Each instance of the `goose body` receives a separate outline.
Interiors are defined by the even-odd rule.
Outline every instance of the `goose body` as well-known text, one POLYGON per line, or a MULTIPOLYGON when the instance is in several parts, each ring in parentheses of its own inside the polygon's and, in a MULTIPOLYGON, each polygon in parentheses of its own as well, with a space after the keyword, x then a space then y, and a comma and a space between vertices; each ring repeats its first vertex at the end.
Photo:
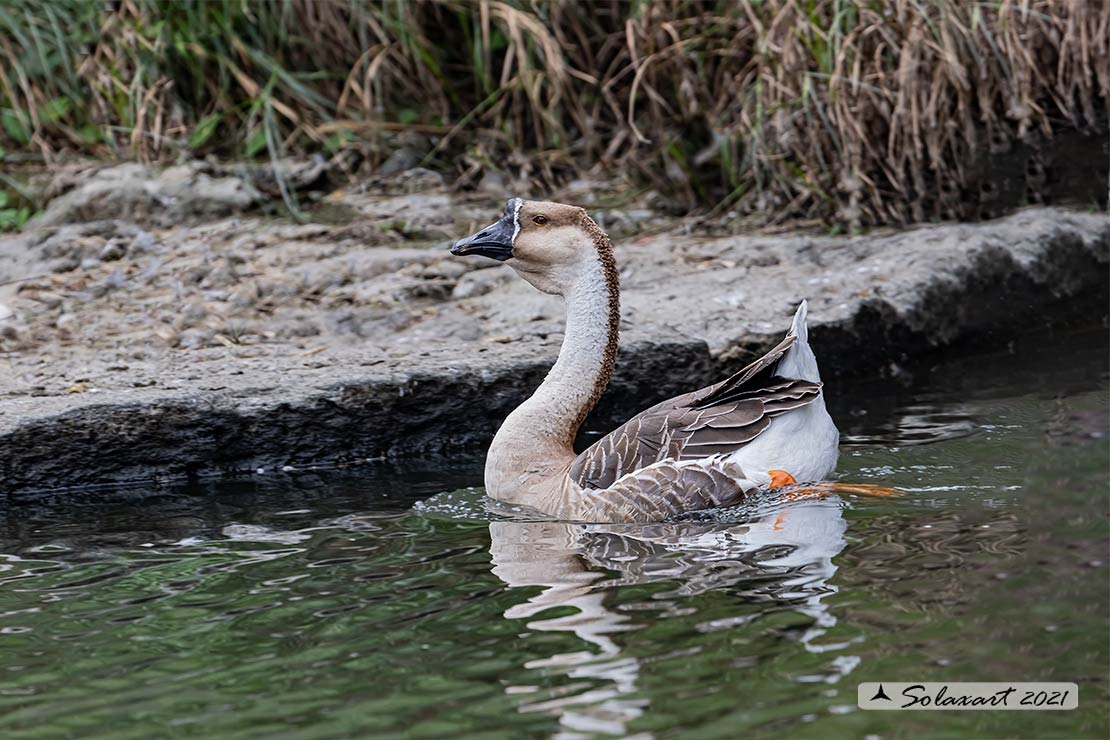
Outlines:
POLYGON ((526 505, 565 521, 636 522, 660 521, 688 511, 733 505, 756 491, 796 481, 817 481, 831 474, 837 460, 838 432, 826 409, 816 359, 808 343, 806 302, 800 303, 788 334, 775 348, 734 375, 718 383, 659 403, 639 414, 576 456, 572 445, 580 425, 603 392, 614 369, 619 338, 619 282, 610 240, 582 208, 513 198, 500 221, 454 244, 452 254, 477 254, 505 262, 538 290, 563 296, 568 310, 565 338, 556 363, 535 393, 507 417, 491 443, 484 471, 487 494, 501 501, 526 505))

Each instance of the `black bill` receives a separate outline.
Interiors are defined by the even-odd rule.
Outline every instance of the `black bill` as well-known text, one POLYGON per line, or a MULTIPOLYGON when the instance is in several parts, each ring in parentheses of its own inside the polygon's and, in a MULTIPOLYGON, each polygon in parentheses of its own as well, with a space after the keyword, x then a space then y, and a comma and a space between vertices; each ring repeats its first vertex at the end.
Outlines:
POLYGON ((453 255, 479 255, 502 261, 512 258, 513 241, 517 231, 517 214, 519 210, 519 199, 513 198, 507 202, 503 217, 493 224, 472 235, 456 241, 450 250, 453 255))

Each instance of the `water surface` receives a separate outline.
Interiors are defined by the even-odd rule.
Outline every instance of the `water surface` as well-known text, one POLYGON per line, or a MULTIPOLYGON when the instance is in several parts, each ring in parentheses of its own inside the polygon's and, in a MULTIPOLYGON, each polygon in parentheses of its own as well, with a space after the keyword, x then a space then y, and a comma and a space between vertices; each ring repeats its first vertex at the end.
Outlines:
POLYGON ((896 372, 894 378, 833 385, 833 412, 844 433, 841 478, 904 489, 898 498, 847 496, 794 500, 782 495, 675 523, 645 526, 563 524, 489 512, 479 488, 481 460, 278 474, 176 487, 84 492, 0 504, 0 730, 5 738, 108 737, 330 738, 335 737, 971 737, 1104 738, 1108 736, 1108 383, 1106 329, 1035 336, 1012 347, 896 372), (875 713, 855 710, 856 683, 877 680, 1077 681, 1081 708, 1073 712, 875 713))

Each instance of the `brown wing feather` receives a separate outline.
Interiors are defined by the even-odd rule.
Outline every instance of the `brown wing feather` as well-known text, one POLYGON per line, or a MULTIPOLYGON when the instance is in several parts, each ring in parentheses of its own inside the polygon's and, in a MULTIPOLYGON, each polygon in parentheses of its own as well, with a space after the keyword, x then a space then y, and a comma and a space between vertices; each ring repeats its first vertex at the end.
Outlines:
POLYGON ((769 383, 756 383, 753 389, 748 387, 750 382, 757 379, 757 376, 770 377, 777 363, 796 341, 797 337, 789 333, 779 344, 763 356, 742 369, 728 379, 693 393, 695 406, 712 406, 727 400, 727 397, 738 393, 765 388, 769 383))
POLYGON ((773 375, 777 362, 797 339, 789 334, 783 341, 768 353, 729 378, 711 386, 667 400, 644 411, 592 445, 575 458, 569 475, 584 488, 603 489, 610 487, 621 476, 663 460, 691 460, 735 451, 754 439, 769 426, 773 417, 808 404, 818 397, 822 384, 804 380, 784 378, 773 375))
POLYGON ((670 461, 652 467, 602 490, 585 492, 578 502, 578 506, 561 513, 568 519, 610 522, 657 522, 688 511, 728 506, 738 503, 755 488, 755 484, 747 480, 739 466, 728 462, 705 466, 683 466, 670 461))

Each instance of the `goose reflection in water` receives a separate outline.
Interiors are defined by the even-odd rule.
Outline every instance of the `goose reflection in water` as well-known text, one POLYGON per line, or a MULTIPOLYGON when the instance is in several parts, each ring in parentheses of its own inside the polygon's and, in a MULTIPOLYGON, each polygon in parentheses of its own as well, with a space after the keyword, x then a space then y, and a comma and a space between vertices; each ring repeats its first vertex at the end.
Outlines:
MULTIPOLYGON (((786 503, 743 523, 683 522, 642 525, 498 521, 490 522, 492 572, 510 587, 543 587, 543 591, 504 611, 505 619, 526 619, 528 629, 539 632, 572 633, 589 645, 589 649, 559 654, 526 663, 525 668, 560 673, 577 682, 567 694, 531 699, 527 695, 541 692, 541 686, 509 686, 506 692, 522 696, 519 711, 542 711, 558 716, 565 738, 596 734, 625 735, 629 723, 648 710, 648 700, 636 695, 641 661, 622 654, 620 634, 647 626, 629 614, 610 609, 605 603, 619 585, 672 582, 675 588, 654 597, 661 600, 695 595, 711 590, 727 589, 746 602, 764 602, 768 607, 756 613, 699 623, 697 628, 705 632, 738 627, 771 610, 791 609, 813 620, 799 640, 809 652, 842 649, 847 644, 819 644, 814 641, 837 622, 821 600, 837 588, 829 582, 837 569, 832 560, 844 549, 846 524, 840 499, 833 497, 786 503), (543 619, 544 611, 573 606, 574 614, 543 619)), ((857 660, 843 655, 833 662, 832 681, 852 670, 857 660)))

